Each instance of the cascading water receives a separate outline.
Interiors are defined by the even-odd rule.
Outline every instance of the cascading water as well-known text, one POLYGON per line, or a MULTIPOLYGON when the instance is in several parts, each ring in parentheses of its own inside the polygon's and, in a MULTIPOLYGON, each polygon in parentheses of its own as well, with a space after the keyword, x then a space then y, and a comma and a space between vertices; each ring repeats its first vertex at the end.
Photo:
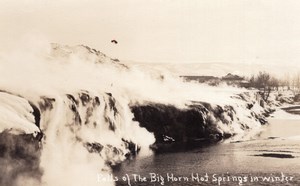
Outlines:
POLYGON ((145 72, 135 68, 121 64, 109 58, 100 52, 85 46, 70 47, 54 44, 44 50, 19 52, 1 57, 0 62, 0 95, 0 178, 0 184, 16 186, 21 185, 41 185, 48 186, 71 185, 77 186, 88 185, 114 185, 114 181, 99 182, 96 174, 108 175, 111 171, 110 166, 121 162, 141 148, 147 148, 155 142, 154 135, 159 143, 165 136, 171 139, 182 140, 189 138, 209 137, 210 133, 228 134, 233 135, 247 129, 259 128, 261 122, 257 118, 263 118, 264 109, 257 105, 254 94, 233 97, 247 90, 230 87, 213 87, 191 83, 185 83, 167 73, 163 74, 153 71, 145 72), (187 125, 192 129, 184 130, 186 136, 179 136, 183 131, 177 129, 183 128, 187 129, 187 125), (163 125, 166 130, 159 130, 163 125), (248 102, 252 104, 251 109, 248 102))

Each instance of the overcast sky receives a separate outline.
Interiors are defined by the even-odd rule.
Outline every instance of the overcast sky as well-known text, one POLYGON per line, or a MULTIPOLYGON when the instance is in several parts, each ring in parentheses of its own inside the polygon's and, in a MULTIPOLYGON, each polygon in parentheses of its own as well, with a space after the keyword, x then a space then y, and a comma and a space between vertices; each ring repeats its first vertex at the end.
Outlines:
POLYGON ((127 60, 150 62, 225 62, 297 64, 300 60, 300 1, 294 0, 114 0, 18 0, 0 0, 0 50, 28 35, 36 35, 45 37, 51 42, 73 45, 74 44, 86 44, 116 58, 127 60), (114 38, 120 43, 116 45, 109 42, 114 38))

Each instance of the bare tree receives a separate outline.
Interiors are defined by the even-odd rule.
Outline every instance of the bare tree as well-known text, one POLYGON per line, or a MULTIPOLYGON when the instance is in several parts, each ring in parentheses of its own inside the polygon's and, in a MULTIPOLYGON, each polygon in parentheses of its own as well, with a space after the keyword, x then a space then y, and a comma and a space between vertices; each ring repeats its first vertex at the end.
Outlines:
POLYGON ((300 93, 300 72, 298 72, 294 77, 292 83, 293 87, 293 91, 294 95, 296 95, 300 93))
POLYGON ((250 86, 254 87, 255 88, 259 89, 263 99, 265 100, 263 101, 267 101, 269 97, 271 90, 278 90, 279 88, 280 83, 278 79, 274 77, 272 77, 269 73, 265 72, 259 72, 258 75, 252 75, 249 80, 250 86))
POLYGON ((283 81, 285 88, 286 86, 289 91, 290 89, 291 84, 290 79, 290 75, 289 74, 285 74, 285 76, 283 81))
POLYGON ((256 78, 257 83, 257 87, 261 90, 263 91, 262 94, 264 101, 267 101, 271 91, 271 87, 269 86, 271 77, 270 74, 269 74, 265 72, 259 72, 259 73, 256 78))
POLYGON ((271 77, 270 82, 269 80, 269 85, 273 90, 277 90, 278 92, 280 84, 280 80, 274 77, 271 77))

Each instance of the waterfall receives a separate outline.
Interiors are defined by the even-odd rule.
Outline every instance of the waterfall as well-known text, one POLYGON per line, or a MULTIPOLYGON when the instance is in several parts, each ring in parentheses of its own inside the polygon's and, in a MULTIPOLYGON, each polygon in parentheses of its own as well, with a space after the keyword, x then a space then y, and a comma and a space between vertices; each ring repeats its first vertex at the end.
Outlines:
POLYGON ((255 102, 255 93, 243 93, 249 90, 225 86, 221 87, 214 87, 192 83, 184 82, 168 73, 164 73, 153 70, 146 71, 123 64, 108 57, 101 52, 83 45, 71 47, 53 44, 48 48, 32 52, 17 52, 0 58, 0 178, 0 185, 10 185, 14 186, 25 185, 33 186, 37 185, 48 186, 71 185, 75 186, 90 185, 114 185, 113 179, 106 182, 99 182, 99 173, 105 177, 111 173, 111 166, 120 163, 130 156, 135 154, 141 149, 146 149, 155 142, 161 142, 165 139, 184 141, 195 138, 209 138, 213 135, 232 135, 261 125, 259 118, 263 118, 262 114, 265 109, 255 102))

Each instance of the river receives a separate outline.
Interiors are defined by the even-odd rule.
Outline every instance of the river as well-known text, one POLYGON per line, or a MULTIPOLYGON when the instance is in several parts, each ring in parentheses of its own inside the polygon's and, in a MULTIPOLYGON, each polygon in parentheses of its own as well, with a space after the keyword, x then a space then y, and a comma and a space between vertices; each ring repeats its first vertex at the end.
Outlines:
MULTIPOLYGON (((176 185, 180 186, 189 185, 248 185, 300 185, 300 116, 296 115, 289 115, 280 109, 279 111, 275 112, 274 117, 269 119, 269 124, 262 127, 262 131, 250 139, 235 141, 227 141, 214 144, 205 145, 195 148, 181 147, 171 152, 147 153, 142 152, 135 157, 124 162, 114 169, 114 176, 120 179, 116 183, 117 186, 134 185, 151 185, 155 186, 164 185, 176 185), (125 176, 129 176, 130 180, 120 181, 125 176), (288 117, 281 117, 283 115, 288 117)), ((300 106, 285 108, 283 109, 293 114, 299 110, 300 106)))

